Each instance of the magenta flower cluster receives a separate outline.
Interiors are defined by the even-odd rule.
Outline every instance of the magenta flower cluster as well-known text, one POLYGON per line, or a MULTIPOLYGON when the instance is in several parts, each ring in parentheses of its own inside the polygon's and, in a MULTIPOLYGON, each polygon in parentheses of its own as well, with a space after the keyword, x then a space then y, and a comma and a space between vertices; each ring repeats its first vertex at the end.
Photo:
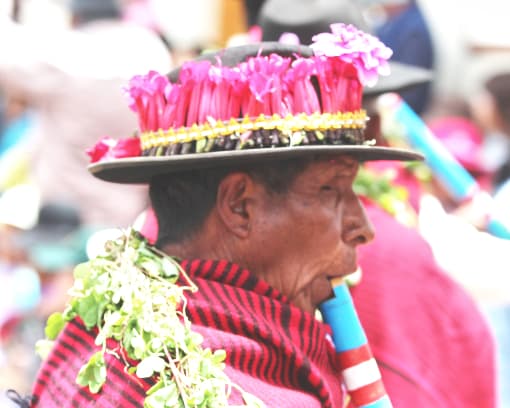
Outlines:
POLYGON ((329 57, 335 57, 339 58, 344 62, 350 63, 357 69, 360 80, 363 85, 369 86, 373 86, 377 80, 379 75, 389 75, 389 69, 388 60, 392 54, 392 50, 384 45, 379 39, 358 29, 352 25, 348 25, 341 23, 331 24, 331 33, 322 33, 317 35, 312 38, 313 43, 311 47, 314 51, 315 55, 329 57))
POLYGON ((245 116, 256 117, 262 114, 270 116, 276 114, 282 116, 301 113, 352 111, 360 108, 362 88, 355 71, 349 64, 332 64, 321 58, 297 59, 285 58, 275 54, 267 56, 254 57, 234 68, 214 65, 209 62, 191 63, 183 65, 178 83, 171 83, 166 77, 153 72, 133 78, 126 90, 129 100, 129 105, 138 115, 140 131, 144 132, 202 124, 208 121, 212 124, 218 120, 224 121, 245 116), (317 76, 321 91, 319 96, 311 81, 311 76, 317 76))
POLYGON ((90 157, 90 162, 93 163, 103 160, 109 159, 131 157, 135 157, 140 156, 141 152, 140 142, 138 138, 133 137, 121 139, 113 139, 108 137, 104 137, 96 143, 93 147, 86 150, 87 155, 90 157))
POLYGON ((312 46, 315 56, 308 58, 298 57, 294 58, 284 57, 276 54, 255 56, 234 67, 228 67, 206 61, 192 61, 182 65, 177 83, 172 83, 164 76, 152 71, 146 75, 133 77, 126 89, 130 102, 130 107, 138 114, 140 130, 144 132, 191 126, 195 124, 214 123, 219 120, 225 121, 236 118, 278 114, 283 117, 289 114, 339 112, 355 111, 361 108, 362 84, 373 84, 379 74, 389 73, 387 61, 392 51, 383 45, 379 40, 348 25, 333 24, 331 33, 323 33, 314 37, 315 42, 312 46))

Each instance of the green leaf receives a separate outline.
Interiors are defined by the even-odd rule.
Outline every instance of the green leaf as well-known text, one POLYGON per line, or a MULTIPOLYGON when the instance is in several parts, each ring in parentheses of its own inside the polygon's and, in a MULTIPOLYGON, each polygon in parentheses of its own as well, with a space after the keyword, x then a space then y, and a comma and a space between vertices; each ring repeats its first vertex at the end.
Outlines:
POLYGON ((219 363, 223 362, 226 358, 226 351, 222 349, 217 349, 219 350, 215 350, 212 357, 214 363, 219 363))
POLYGON ((166 279, 167 278, 177 279, 179 275, 179 271, 177 267, 174 262, 167 258, 163 258, 162 261, 163 275, 166 279))
POLYGON ((80 292, 85 293, 89 290, 94 287, 96 283, 95 280, 96 271, 98 267, 93 261, 89 261, 84 263, 78 264, 74 269, 73 273, 75 281, 75 288, 78 288, 80 292))
POLYGON ((77 306, 77 312, 80 317, 83 321, 87 328, 90 329, 97 325, 98 319, 99 305, 93 296, 90 296, 81 300, 80 300, 77 306))
POLYGON ((200 362, 200 375, 206 378, 207 378, 210 376, 211 368, 211 360, 210 360, 206 358, 200 362))
POLYGON ((92 355, 87 364, 81 367, 76 380, 77 384, 81 386, 89 388, 90 392, 94 393, 98 393, 104 384, 106 380, 106 367, 102 351, 100 351, 92 355))
POLYGON ((151 276, 158 276, 160 275, 161 265, 160 263, 154 260, 150 259, 145 259, 144 261, 140 263, 140 266, 146 270, 151 276))
POLYGON ((181 406, 178 389, 175 383, 169 383, 168 385, 161 388, 146 397, 144 403, 144 408, 173 408, 181 406))
POLYGON ((69 321, 75 318, 76 316, 76 312, 72 306, 73 305, 68 305, 64 311, 63 314, 63 318, 65 321, 69 321))
POLYGON ((38 340, 35 345, 35 348, 36 352, 42 360, 45 360, 51 351, 55 343, 53 340, 49 340, 43 339, 42 340, 38 340))
POLYGON ((163 343, 160 338, 154 338, 150 340, 150 348, 154 353, 163 349, 163 343))
POLYGON ((150 395, 154 393, 163 387, 164 387, 164 382, 161 380, 160 380, 155 384, 147 391, 147 395, 150 395))
POLYGON ((145 342, 143 338, 136 330, 137 329, 132 329, 131 334, 131 339, 130 344, 133 351, 133 357, 136 359, 141 359, 144 354, 146 350, 146 346, 145 342))
POLYGON ((153 355, 143 359, 137 366, 136 375, 140 378, 147 378, 151 377, 155 373, 160 373, 165 368, 166 364, 165 360, 157 356, 153 355))
POLYGON ((106 306, 108 305, 108 301, 106 299, 102 299, 102 300, 97 302, 96 305, 97 305, 96 320, 96 324, 102 321, 103 317, 104 314, 106 310, 106 306))
POLYGON ((45 335, 48 340, 55 340, 56 338, 63 328, 66 322, 63 317, 62 313, 56 312, 49 316, 45 329, 45 335))
POLYGON ((76 265, 76 266, 73 273, 75 279, 88 280, 91 275, 91 273, 90 262, 87 262, 76 265))

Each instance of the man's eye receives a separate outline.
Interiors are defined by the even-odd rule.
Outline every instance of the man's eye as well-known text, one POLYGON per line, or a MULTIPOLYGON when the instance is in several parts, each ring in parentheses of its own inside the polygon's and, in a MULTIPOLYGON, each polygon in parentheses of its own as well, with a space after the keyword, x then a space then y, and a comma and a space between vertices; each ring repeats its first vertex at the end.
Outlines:
POLYGON ((320 193, 322 193, 322 195, 323 199, 328 201, 329 202, 333 202, 336 207, 339 203, 340 203, 342 195, 337 187, 329 185, 324 185, 320 187, 320 193))

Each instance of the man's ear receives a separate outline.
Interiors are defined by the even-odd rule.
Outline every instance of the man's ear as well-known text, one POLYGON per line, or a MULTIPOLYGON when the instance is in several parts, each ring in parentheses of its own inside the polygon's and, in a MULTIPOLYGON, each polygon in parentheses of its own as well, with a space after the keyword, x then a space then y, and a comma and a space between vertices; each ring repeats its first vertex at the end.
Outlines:
POLYGON ((253 215, 253 205, 256 192, 256 186, 252 178, 246 173, 238 172, 227 175, 219 184, 216 201, 216 206, 219 216, 226 228, 239 237, 244 238, 248 236, 253 215))

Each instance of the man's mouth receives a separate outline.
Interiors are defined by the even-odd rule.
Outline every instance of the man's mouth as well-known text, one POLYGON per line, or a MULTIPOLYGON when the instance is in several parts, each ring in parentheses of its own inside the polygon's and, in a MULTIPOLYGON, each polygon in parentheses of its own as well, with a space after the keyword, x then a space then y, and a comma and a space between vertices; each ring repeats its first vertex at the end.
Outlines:
POLYGON ((349 267, 343 268, 341 273, 337 273, 329 275, 326 277, 330 280, 337 278, 345 278, 355 273, 357 273, 360 268, 357 264, 357 262, 349 267))

